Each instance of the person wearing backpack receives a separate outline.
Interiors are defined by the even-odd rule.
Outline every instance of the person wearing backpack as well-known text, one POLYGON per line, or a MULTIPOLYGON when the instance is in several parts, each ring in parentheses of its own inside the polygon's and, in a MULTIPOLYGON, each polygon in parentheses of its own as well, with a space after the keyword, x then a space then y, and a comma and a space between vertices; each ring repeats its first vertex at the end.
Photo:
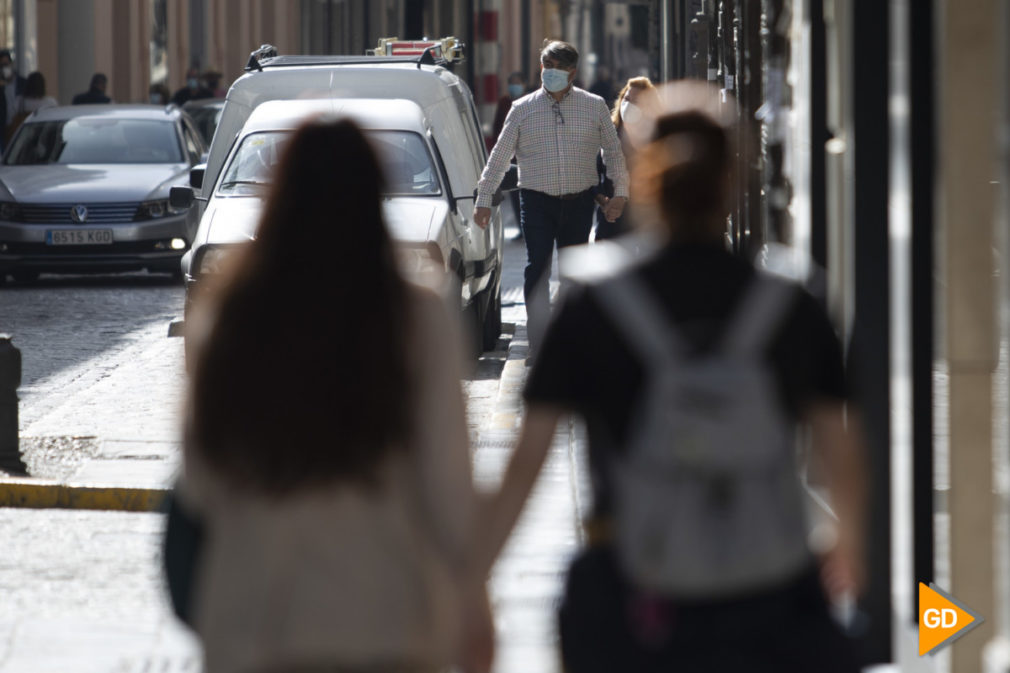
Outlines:
POLYGON ((560 611, 561 653, 567 673, 626 671, 858 672, 844 632, 831 616, 830 601, 857 595, 862 586, 863 479, 856 413, 848 408, 841 345, 820 303, 798 286, 756 270, 749 262, 726 251, 723 232, 731 198, 734 130, 716 91, 701 83, 682 82, 663 87, 659 109, 634 162, 630 201, 637 226, 654 223, 666 241, 655 253, 600 281, 571 288, 547 333, 524 392, 528 407, 519 440, 500 487, 483 505, 478 549, 487 568, 507 538, 543 464, 559 420, 567 413, 579 414, 586 422, 594 499, 587 546, 572 562, 560 611), (808 427, 812 450, 824 463, 835 515, 834 544, 813 549, 794 441, 808 427))

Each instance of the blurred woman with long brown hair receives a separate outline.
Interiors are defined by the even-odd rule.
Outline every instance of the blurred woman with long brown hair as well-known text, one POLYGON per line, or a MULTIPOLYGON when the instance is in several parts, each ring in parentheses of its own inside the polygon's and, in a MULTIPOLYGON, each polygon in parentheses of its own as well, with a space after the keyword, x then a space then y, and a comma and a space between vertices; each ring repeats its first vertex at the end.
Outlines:
POLYGON ((461 661, 469 671, 481 668, 460 654, 464 629, 490 631, 481 584, 467 584, 473 492, 460 379, 460 343, 440 296, 403 279, 381 211, 382 170, 364 134, 352 121, 317 120, 293 133, 276 173, 255 240, 243 246, 217 289, 200 298, 187 322, 194 355, 180 499, 206 523, 205 544, 195 576, 193 622, 204 643, 207 672, 330 671, 435 671, 461 661))

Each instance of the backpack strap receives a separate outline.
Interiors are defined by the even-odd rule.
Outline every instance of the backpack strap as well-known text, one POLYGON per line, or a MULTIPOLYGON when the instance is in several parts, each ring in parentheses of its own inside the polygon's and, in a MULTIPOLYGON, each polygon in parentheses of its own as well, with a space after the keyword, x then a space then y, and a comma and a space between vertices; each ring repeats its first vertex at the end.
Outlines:
POLYGON ((758 353, 766 346, 774 331, 780 324, 795 297, 796 288, 789 282, 762 272, 756 272, 754 278, 747 286, 739 299, 738 306, 730 316, 721 338, 719 346, 722 352, 744 355, 758 353))
POLYGON ((598 298, 603 308, 619 331, 647 362, 662 363, 672 363, 678 359, 678 354, 686 351, 683 341, 650 288, 634 274, 622 273, 592 286, 594 296, 598 298))

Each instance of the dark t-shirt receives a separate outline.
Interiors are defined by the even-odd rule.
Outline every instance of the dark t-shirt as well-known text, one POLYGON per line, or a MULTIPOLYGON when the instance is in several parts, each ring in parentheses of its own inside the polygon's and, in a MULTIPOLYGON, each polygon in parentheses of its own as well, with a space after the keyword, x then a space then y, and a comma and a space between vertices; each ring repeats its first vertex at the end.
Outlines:
MULTIPOLYGON (((528 402, 558 405, 583 417, 587 426, 597 516, 609 510, 609 481, 603 467, 610 452, 621 450, 641 400, 644 366, 593 295, 591 286, 571 287, 549 328, 524 393, 528 402)), ((715 246, 671 246, 628 272, 638 274, 667 311, 670 320, 697 354, 712 348, 755 271, 749 263, 715 246)), ((773 332, 767 354, 777 379, 782 404, 792 418, 799 420, 808 404, 820 400, 844 400, 847 396, 840 343, 822 306, 800 286, 781 326, 773 332)))
POLYGON ((111 103, 111 99, 101 91, 97 89, 89 89, 87 92, 81 93, 74 96, 72 100, 72 105, 85 104, 102 104, 111 103))

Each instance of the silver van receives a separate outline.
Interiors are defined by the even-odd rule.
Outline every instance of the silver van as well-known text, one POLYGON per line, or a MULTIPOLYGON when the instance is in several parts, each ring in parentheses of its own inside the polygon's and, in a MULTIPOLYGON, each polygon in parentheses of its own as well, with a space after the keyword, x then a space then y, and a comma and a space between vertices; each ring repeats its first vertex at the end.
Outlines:
MULTIPOLYGON (((193 204, 189 215, 200 220, 195 242, 181 262, 189 297, 232 245, 254 238, 262 191, 238 187, 224 178, 243 149, 243 141, 253 135, 291 131, 307 114, 326 113, 351 116, 392 151, 380 152, 390 185, 384 207, 388 225, 408 267, 434 261, 449 275, 452 302, 456 301, 482 350, 492 349, 499 338, 501 324, 502 222, 496 207, 489 226, 483 230, 473 222, 475 187, 486 160, 486 149, 469 87, 442 63, 430 57, 362 56, 278 56, 267 46, 252 54, 246 73, 229 90, 205 167, 197 167, 191 172, 190 187, 173 189, 173 204, 193 204)), ((509 188, 514 175, 502 187, 509 188)))

